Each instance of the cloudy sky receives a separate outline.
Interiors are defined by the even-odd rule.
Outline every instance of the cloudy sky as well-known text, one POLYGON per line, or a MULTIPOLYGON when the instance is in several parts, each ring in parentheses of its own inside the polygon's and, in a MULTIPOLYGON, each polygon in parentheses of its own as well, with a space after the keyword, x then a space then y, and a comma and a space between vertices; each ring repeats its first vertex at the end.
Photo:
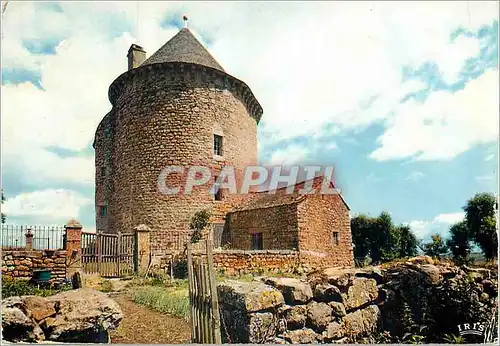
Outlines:
POLYGON ((31 3, 10 1, 3 16, 1 129, 2 139, 2 184, 7 200, 4 206, 9 223, 63 224, 70 218, 77 217, 88 231, 94 229, 94 153, 91 145, 96 126, 111 107, 106 94, 110 83, 127 68, 126 53, 131 43, 139 43, 150 55, 181 29, 183 13, 189 16, 189 27, 228 72, 247 83, 263 106, 264 115, 259 127, 259 159, 262 164, 316 163, 336 165, 336 180, 353 212, 377 215, 384 210, 390 212, 396 222, 408 222, 419 237, 426 238, 432 231, 445 234, 450 224, 462 218, 461 207, 476 192, 496 192, 498 188, 498 4, 494 2, 406 2, 230 3, 92 2, 31 3))

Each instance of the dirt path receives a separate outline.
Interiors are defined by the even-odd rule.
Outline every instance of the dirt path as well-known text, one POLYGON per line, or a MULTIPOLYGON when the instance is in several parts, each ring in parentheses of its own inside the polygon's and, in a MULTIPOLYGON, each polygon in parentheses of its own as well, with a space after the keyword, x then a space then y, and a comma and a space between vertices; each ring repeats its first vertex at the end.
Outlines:
POLYGON ((166 344, 189 343, 191 334, 189 324, 185 320, 160 313, 134 303, 126 293, 112 297, 121 306, 124 316, 122 323, 118 329, 110 333, 111 341, 114 344, 166 344))

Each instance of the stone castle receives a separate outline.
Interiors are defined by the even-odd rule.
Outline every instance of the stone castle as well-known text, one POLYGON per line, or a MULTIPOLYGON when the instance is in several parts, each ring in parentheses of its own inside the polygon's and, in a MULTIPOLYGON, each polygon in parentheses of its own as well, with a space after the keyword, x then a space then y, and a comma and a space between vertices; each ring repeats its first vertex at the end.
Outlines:
MULTIPOLYGON (((195 165, 207 167, 216 175, 226 164, 242 172, 246 166, 257 165, 257 127, 264 111, 247 84, 226 72, 187 28, 183 28, 148 59, 142 47, 133 44, 128 51, 128 70, 113 81, 109 89, 109 99, 113 107, 98 125, 94 140, 96 177, 95 186, 96 230, 109 233, 128 232, 141 223, 150 227, 151 250, 153 256, 164 256, 180 247, 182 241, 188 239, 190 219, 197 210, 211 210, 211 229, 209 233, 217 248, 248 250, 284 250, 294 252, 295 256, 311 263, 353 266, 353 256, 348 206, 340 195, 287 195, 279 191, 275 194, 252 193, 246 196, 230 194, 222 189, 214 195, 206 188, 194 189, 191 194, 164 195, 158 190, 158 177, 165 166, 173 165, 188 166, 195 165)), ((180 183, 186 176, 182 174, 169 174, 167 184, 180 183)))

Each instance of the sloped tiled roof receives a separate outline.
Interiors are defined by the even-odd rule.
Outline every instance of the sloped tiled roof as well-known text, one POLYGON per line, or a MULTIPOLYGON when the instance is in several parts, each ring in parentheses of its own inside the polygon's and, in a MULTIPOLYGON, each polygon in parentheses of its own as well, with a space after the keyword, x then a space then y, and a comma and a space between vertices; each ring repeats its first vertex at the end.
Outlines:
POLYGON ((284 205, 288 205, 298 203, 304 199, 307 195, 300 195, 296 193, 292 194, 271 194, 267 193, 256 193, 250 200, 246 201, 232 209, 231 212, 238 211, 243 211, 248 210, 269 208, 284 205))
POLYGON ((192 63, 210 67, 225 72, 223 68, 220 65, 195 37, 187 28, 183 28, 173 37, 158 50, 141 64, 141 66, 158 63, 171 62, 179 62, 192 63))
MULTIPOLYGON (((302 202, 306 198, 311 195, 299 193, 299 190, 305 188, 305 183, 308 181, 302 181, 294 185, 293 193, 290 194, 286 193, 287 186, 276 189, 274 194, 269 193, 270 190, 253 193, 248 200, 238 205, 231 210, 231 212, 243 211, 248 210, 269 208, 284 205, 288 205, 302 202)), ((320 189, 323 181, 324 177, 321 175, 312 179, 312 187, 315 189, 320 189)), ((340 192, 338 195, 348 210, 350 209, 340 192)), ((330 182, 330 187, 335 188, 333 182, 330 182)))

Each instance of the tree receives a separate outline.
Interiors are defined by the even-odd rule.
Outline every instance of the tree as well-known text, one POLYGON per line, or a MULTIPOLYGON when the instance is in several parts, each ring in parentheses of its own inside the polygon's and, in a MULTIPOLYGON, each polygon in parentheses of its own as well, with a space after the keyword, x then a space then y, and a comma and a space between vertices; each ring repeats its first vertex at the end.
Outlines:
POLYGON ((471 235, 467 225, 467 221, 461 221, 456 223, 450 227, 450 238, 447 242, 447 245, 451 252, 453 257, 454 262, 458 264, 462 264, 467 263, 471 248, 471 235))
POLYGON ((200 241, 202 237, 202 232, 209 223, 209 220, 211 216, 210 212, 206 210, 203 210, 196 212, 193 216, 190 222, 190 226, 189 226, 192 231, 191 240, 192 243, 196 243, 200 241))
POLYGON ((395 240, 391 236, 391 231, 393 227, 391 218, 390 214, 386 212, 382 212, 379 217, 376 218, 373 223, 373 230, 371 236, 372 242, 371 240, 370 252, 373 263, 378 263, 382 260, 386 261, 392 259, 392 253, 393 247, 395 240))
POLYGON ((401 225, 395 228, 399 234, 399 238, 398 255, 399 258, 409 257, 413 257, 417 255, 418 240, 415 235, 411 230, 409 226, 401 225))
POLYGON ((417 239, 408 226, 395 226, 392 221, 391 216, 386 212, 382 212, 378 217, 374 218, 363 215, 357 216, 351 220, 351 229, 354 246, 354 253, 356 258, 363 258, 369 255, 374 263, 390 261, 399 257, 407 257, 416 255, 417 250, 417 239))
MULTIPOLYGON (((1 216, 1 223, 4 224, 5 224, 6 220, 6 213, 5 215, 2 211, 1 216)), ((1 194, 1 204, 3 204, 5 200, 4 194, 2 189, 1 194)))
POLYGON ((368 256, 370 252, 370 236, 372 229, 372 218, 365 215, 361 215, 351 219, 351 227, 352 239, 354 246, 354 256, 357 258, 364 258, 368 256))
POLYGON ((435 235, 431 235, 431 241, 426 243, 423 243, 421 247, 422 250, 425 254, 434 258, 434 257, 439 259, 448 252, 448 247, 447 245, 439 234, 433 234, 435 235))
POLYGON ((481 249, 486 259, 490 260, 498 256, 498 238, 496 228, 496 218, 495 211, 497 207, 497 202, 494 195, 487 193, 479 193, 469 200, 464 208, 467 228, 472 239, 481 249))

